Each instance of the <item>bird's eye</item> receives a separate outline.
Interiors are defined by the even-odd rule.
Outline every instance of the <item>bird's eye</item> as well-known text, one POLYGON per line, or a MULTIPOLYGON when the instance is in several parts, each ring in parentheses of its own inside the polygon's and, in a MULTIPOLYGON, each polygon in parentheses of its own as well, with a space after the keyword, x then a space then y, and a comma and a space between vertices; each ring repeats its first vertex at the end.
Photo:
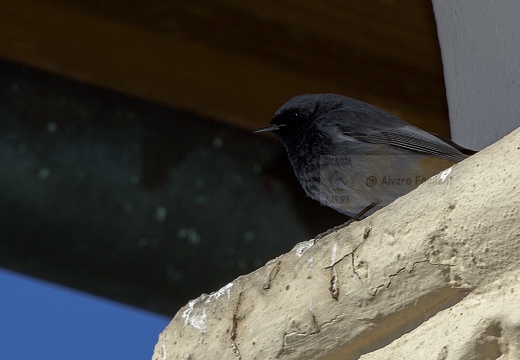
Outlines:
POLYGON ((291 110, 289 113, 289 120, 294 121, 296 121, 300 119, 301 117, 301 113, 297 110, 291 110))

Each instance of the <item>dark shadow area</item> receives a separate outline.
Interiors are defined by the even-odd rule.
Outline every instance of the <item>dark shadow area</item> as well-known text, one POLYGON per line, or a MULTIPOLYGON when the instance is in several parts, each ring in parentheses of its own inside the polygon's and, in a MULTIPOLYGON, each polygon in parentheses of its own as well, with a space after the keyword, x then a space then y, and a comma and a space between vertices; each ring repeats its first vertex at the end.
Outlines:
POLYGON ((190 299, 217 290, 238 276, 255 270, 271 259, 291 249, 294 245, 346 220, 343 216, 307 198, 294 177, 282 147, 273 138, 261 136, 208 119, 69 80, 20 65, 2 61, 0 65, 0 193, 0 266, 171 316, 190 299))

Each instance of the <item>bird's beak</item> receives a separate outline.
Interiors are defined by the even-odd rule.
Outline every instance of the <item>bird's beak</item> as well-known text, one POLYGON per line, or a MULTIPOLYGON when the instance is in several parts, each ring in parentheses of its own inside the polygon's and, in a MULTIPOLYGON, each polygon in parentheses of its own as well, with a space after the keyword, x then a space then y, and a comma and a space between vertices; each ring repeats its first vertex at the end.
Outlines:
POLYGON ((254 133, 270 132, 274 132, 278 130, 279 130, 280 127, 277 125, 271 124, 267 126, 259 129, 253 132, 254 133))

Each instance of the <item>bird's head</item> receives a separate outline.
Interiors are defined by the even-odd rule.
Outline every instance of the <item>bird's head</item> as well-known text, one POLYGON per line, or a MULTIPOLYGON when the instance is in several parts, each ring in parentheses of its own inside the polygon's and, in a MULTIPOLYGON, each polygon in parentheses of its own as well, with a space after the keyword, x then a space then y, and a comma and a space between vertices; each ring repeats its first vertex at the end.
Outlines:
POLYGON ((304 94, 292 98, 279 108, 275 113, 269 125, 254 132, 254 133, 271 132, 277 135, 284 144, 292 143, 302 139, 307 131, 314 127, 316 120, 323 114, 330 110, 328 107, 334 103, 334 97, 340 95, 330 94, 304 94))

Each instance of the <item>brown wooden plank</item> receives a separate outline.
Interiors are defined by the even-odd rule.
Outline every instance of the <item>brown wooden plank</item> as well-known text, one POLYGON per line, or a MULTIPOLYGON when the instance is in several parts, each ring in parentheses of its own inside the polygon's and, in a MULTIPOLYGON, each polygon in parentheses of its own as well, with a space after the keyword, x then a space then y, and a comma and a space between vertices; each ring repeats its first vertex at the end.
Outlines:
POLYGON ((337 92, 377 104, 429 130, 444 134, 448 133, 446 104, 441 64, 431 3, 426 0, 380 1, 372 0, 342 1, 298 1, 294 0, 247 2, 235 0, 149 1, 50 0, 46 2, 19 0, 15 2, 0 1, 0 56, 137 96, 224 120, 245 127, 254 128, 265 124, 279 105, 293 95, 308 92, 337 92))

